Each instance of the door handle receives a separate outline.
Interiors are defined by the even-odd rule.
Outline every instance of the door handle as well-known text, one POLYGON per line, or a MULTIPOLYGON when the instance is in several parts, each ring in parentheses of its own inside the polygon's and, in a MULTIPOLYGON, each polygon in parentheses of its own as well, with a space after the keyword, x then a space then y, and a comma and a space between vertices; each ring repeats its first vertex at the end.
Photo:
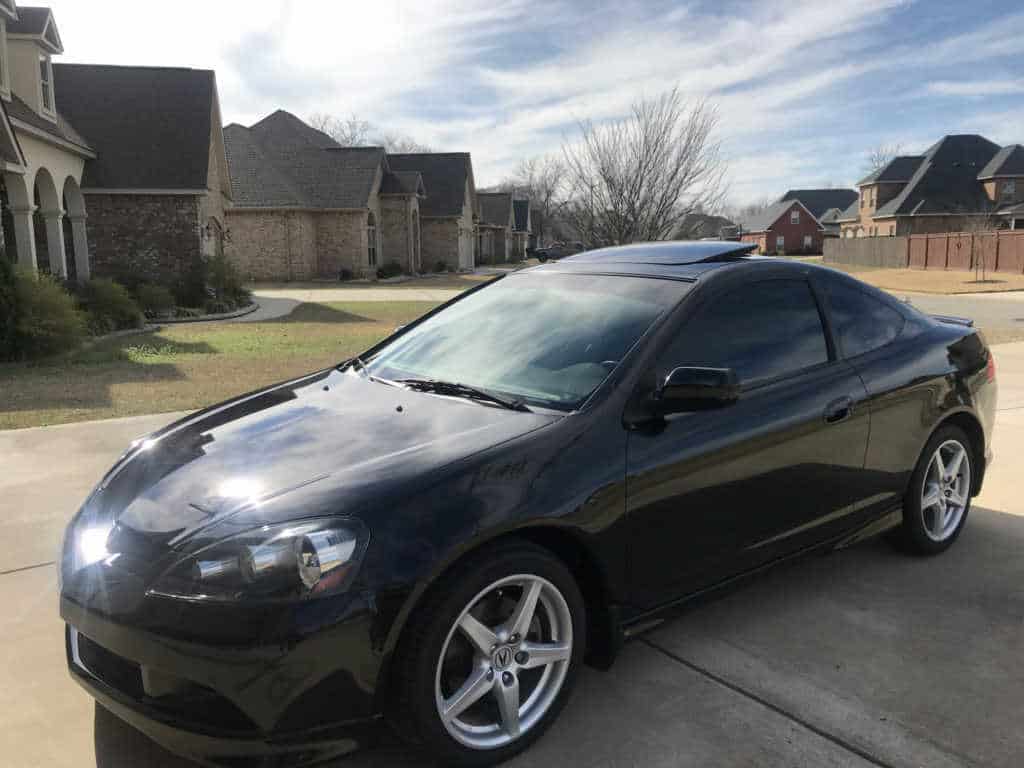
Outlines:
POLYGON ((849 397, 843 397, 830 402, 826 407, 823 416, 826 423, 833 424, 841 422, 849 418, 853 413, 853 400, 849 397))

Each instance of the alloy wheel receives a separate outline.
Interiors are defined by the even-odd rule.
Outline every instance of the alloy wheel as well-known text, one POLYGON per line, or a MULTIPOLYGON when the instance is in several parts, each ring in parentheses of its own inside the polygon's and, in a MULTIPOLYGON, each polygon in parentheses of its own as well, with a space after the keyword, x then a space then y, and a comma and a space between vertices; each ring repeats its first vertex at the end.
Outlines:
POLYGON ((971 478, 970 457, 965 447, 958 440, 950 439, 939 445, 932 457, 925 474, 921 494, 921 508, 926 536, 937 542, 945 541, 956 531, 964 515, 970 498, 971 478))
POLYGON ((573 650, 572 616, 565 599, 553 584, 539 576, 520 574, 500 579, 479 592, 460 614, 449 631, 437 662, 435 678, 435 697, 438 715, 449 734, 464 746, 476 749, 495 749, 513 742, 540 722, 557 697, 567 674, 573 650))

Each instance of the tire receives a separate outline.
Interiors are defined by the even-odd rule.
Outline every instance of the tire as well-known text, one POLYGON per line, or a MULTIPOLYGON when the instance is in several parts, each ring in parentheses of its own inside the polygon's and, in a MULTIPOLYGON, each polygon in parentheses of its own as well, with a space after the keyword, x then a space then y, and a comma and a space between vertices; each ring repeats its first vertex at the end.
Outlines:
POLYGON ((909 552, 922 555, 935 555, 948 549, 959 536, 966 522, 970 508, 977 450, 965 432, 955 425, 945 425, 936 431, 926 445, 913 472, 904 500, 902 525, 897 531, 897 542, 909 552), (940 481, 936 458, 938 454, 946 471, 944 480, 940 481), (927 498, 938 498, 938 503, 926 504, 927 498), (951 484, 948 479, 955 468, 956 473, 951 484), (958 458, 962 449, 962 459, 958 458))
POLYGON ((419 747, 438 764, 476 767, 496 765, 525 750, 543 734, 566 704, 582 662, 586 644, 585 604, 575 580, 563 563, 546 550, 527 542, 511 541, 481 550, 457 565, 432 588, 402 634, 393 669, 392 704, 388 718, 400 737, 419 747), (525 615, 531 602, 535 607, 529 624, 516 620, 516 614, 525 615), (522 638, 512 631, 528 625, 522 638), (446 720, 441 718, 444 709, 452 714, 446 720))

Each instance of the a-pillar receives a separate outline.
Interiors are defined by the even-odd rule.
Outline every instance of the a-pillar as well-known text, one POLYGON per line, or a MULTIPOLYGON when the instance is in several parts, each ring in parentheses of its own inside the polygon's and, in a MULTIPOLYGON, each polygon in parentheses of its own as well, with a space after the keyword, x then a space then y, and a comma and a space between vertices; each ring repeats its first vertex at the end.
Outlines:
POLYGON ((86 214, 71 214, 69 217, 72 229, 76 277, 79 282, 86 282, 90 276, 90 263, 86 227, 86 214))
POLYGON ((47 237, 47 246, 51 273, 54 277, 67 278, 66 254, 63 227, 64 210, 55 210, 41 212, 45 222, 47 237))

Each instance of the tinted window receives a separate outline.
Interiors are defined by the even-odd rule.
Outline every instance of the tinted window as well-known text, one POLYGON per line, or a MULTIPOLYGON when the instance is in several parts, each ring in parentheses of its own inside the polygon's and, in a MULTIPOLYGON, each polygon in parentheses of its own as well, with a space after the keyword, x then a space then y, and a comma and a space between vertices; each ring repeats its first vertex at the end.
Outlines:
POLYGON ((827 345, 817 305, 806 282, 798 280, 770 280, 751 284, 724 294, 702 309, 683 329, 662 360, 662 375, 675 366, 731 367, 744 384, 787 374, 828 361, 827 345))
POLYGON ((899 335, 906 321, 899 312, 882 301, 855 287, 832 281, 826 288, 831 310, 830 316, 834 333, 844 355, 850 357, 865 353, 889 343, 899 335))

